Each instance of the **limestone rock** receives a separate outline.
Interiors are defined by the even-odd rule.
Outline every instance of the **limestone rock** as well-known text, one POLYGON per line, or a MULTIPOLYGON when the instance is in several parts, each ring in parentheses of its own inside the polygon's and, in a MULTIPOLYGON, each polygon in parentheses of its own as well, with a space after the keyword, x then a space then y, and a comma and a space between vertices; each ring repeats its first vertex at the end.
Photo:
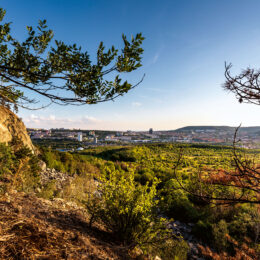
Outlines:
POLYGON ((18 117, 11 111, 5 107, 4 106, 0 106, 0 142, 5 143, 11 142, 15 136, 16 137, 17 137, 22 141, 23 145, 27 147, 34 153, 37 151, 34 147, 28 134, 25 126, 21 119, 18 117))
POLYGON ((38 164, 40 168, 42 171, 46 171, 47 167, 45 162, 41 160, 40 160, 38 164))
POLYGON ((53 168, 44 168, 46 169, 42 169, 42 170, 40 173, 40 181, 42 185, 45 185, 50 182, 54 180, 55 182, 56 187, 58 190, 62 190, 63 185, 70 181, 72 178, 72 177, 65 173, 61 172, 58 171, 53 168))

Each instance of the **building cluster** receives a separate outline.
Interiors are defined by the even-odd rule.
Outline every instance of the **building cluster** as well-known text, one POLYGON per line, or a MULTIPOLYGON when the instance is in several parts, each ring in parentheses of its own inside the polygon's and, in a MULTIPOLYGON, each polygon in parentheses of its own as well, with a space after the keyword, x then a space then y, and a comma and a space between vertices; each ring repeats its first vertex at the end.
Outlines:
MULTIPOLYGON (((233 143, 235 130, 233 128, 228 130, 214 129, 201 129, 185 131, 166 131, 160 132, 159 136, 164 136, 168 140, 173 142, 186 143, 199 143, 214 144, 218 144, 229 145, 233 143)), ((244 130, 238 133, 237 139, 240 142, 236 145, 246 148, 260 148, 260 132, 252 132, 244 130)))
MULTIPOLYGON (((87 145, 89 144, 98 145, 113 143, 142 143, 165 142, 188 143, 196 143, 219 144, 232 144, 234 137, 234 129, 195 129, 183 130, 181 129, 173 131, 155 131, 151 128, 147 131, 113 131, 92 131, 58 128, 60 129, 52 129, 48 130, 44 129, 27 129, 32 139, 65 139, 77 141, 87 145)), ((241 146, 247 148, 260 148, 260 132, 252 132, 244 130, 238 136, 241 141, 241 146)))
POLYGON ((46 130, 47 129, 37 129, 29 128, 27 130, 32 140, 33 139, 45 139, 62 140, 66 139, 67 140, 71 140, 81 142, 86 141, 93 142, 95 145, 98 141, 96 134, 95 136, 95 131, 90 131, 87 133, 83 133, 82 131, 78 130, 78 131, 74 129, 75 130, 66 129, 62 128, 46 130))

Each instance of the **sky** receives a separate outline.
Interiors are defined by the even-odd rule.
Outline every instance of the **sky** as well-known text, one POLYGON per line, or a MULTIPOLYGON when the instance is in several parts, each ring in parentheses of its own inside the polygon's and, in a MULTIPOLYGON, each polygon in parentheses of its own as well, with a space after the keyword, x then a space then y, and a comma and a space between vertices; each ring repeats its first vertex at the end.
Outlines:
POLYGON ((107 47, 114 45, 119 48, 122 46, 122 32, 129 37, 141 31, 145 38, 143 45, 144 53, 141 68, 125 76, 130 83, 137 83, 145 73, 144 81, 136 88, 112 102, 81 106, 60 106, 54 105, 38 111, 19 110, 18 114, 23 120, 27 127, 46 128, 70 128, 110 130, 147 130, 151 127, 155 130, 169 130, 191 125, 221 125, 238 126, 241 122, 243 126, 255 126, 260 125, 259 115, 260 106, 239 103, 233 94, 223 90, 222 85, 225 81, 224 74, 224 61, 232 62, 233 66, 232 71, 235 75, 248 66, 260 68, 260 0, 122 0, 1 0, 1 5, 7 12, 4 22, 12 21, 12 33, 16 38, 21 39, 26 35, 26 25, 36 25, 39 19, 46 19, 48 25, 54 32, 54 38, 69 44, 74 43, 81 45, 82 49, 89 52, 91 59, 95 60, 95 54, 100 41, 107 47))

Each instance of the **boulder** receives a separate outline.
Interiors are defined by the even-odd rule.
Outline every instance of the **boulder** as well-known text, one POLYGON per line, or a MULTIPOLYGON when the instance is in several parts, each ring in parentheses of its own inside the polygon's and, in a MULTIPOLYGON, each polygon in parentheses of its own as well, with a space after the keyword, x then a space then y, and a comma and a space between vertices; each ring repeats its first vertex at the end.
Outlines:
POLYGON ((15 138, 19 138, 23 145, 27 147, 34 153, 37 151, 34 147, 28 134, 25 126, 21 119, 6 107, 0 105, 0 142, 2 143, 6 143, 6 144, 10 142, 15 138))

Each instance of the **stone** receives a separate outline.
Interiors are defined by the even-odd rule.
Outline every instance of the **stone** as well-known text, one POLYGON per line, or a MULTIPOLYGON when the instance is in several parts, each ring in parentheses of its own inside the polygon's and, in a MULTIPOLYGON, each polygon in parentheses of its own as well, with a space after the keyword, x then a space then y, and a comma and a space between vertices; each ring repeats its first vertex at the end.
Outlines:
POLYGON ((36 192, 39 193, 41 192, 41 190, 38 186, 38 188, 36 188, 36 192))
POLYGON ((54 169, 46 168, 46 170, 41 171, 40 176, 40 181, 42 185, 45 185, 51 181, 55 180, 56 189, 59 190, 57 191, 62 190, 63 186, 70 182, 72 177, 68 176, 68 174, 61 172, 58 171, 54 169))
POLYGON ((22 213, 22 206, 19 205, 17 206, 18 214, 20 214, 22 213))
POLYGON ((42 171, 46 171, 47 169, 46 163, 45 162, 40 160, 38 164, 40 168, 42 171))
POLYGON ((21 119, 15 115, 12 111, 5 107, 1 105, 0 106, 0 138, 1 142, 6 143, 6 144, 10 142, 15 138, 19 138, 23 145, 29 148, 32 152, 33 153, 37 153, 36 149, 33 145, 29 135, 28 134, 25 126, 21 119))
POLYGON ((10 189, 9 192, 11 194, 16 194, 17 192, 18 191, 14 189, 10 189))

